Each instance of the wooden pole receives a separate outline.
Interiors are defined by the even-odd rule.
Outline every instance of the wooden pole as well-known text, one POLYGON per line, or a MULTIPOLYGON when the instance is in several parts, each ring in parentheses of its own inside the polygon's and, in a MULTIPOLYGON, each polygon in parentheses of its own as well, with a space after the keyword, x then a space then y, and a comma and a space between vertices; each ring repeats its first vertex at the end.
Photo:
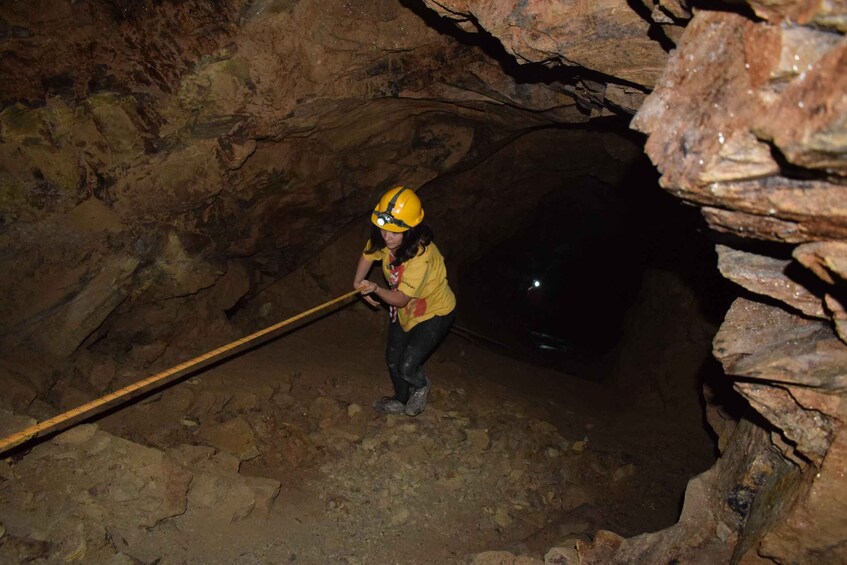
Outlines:
POLYGON ((58 415, 0 440, 0 454, 43 435, 69 427, 112 406, 119 404, 154 389, 165 385, 189 373, 218 361, 228 354, 233 353, 236 349, 328 307, 338 303, 359 293, 359 290, 354 290, 302 313, 187 361, 183 363, 58 415))

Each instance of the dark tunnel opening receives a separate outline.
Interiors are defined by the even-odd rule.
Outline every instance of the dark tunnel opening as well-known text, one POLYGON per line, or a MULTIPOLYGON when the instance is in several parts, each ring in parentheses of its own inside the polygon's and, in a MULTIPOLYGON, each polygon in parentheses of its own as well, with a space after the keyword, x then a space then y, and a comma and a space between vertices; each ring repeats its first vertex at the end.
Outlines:
MULTIPOLYGON (((523 154, 532 175, 501 173, 507 194, 528 194, 528 177, 550 189, 511 222, 498 222, 509 234, 471 260, 460 262, 455 277, 458 294, 458 336, 558 375, 559 382, 531 369, 504 384, 517 392, 535 387, 556 406, 562 422, 568 422, 568 412, 588 399, 566 382, 590 382, 586 389, 603 390, 593 416, 596 426, 585 430, 600 451, 622 449, 636 467, 653 474, 643 487, 648 499, 665 499, 677 512, 649 524, 635 502, 610 518, 614 530, 633 535, 671 524, 681 510, 685 486, 692 477, 712 466, 719 454, 717 440, 707 420, 706 397, 723 407, 738 399, 726 386, 721 366, 711 354, 711 342, 734 296, 732 286, 718 273, 715 242, 697 208, 684 204, 660 188, 658 173, 643 152, 622 165, 619 153, 563 147, 559 154, 571 154, 588 168, 563 172, 547 162, 549 142, 523 154), (597 172, 622 167, 623 174, 602 175, 597 172)), ((592 145, 590 139, 634 138, 614 121, 577 135, 584 148, 592 145)), ((498 201, 498 207, 507 208, 514 200, 498 201)), ((503 158, 514 170, 516 161, 503 158)))
MULTIPOLYGON (((596 381, 608 381, 613 363, 627 340, 635 337, 632 332, 647 331, 631 321, 633 306, 653 289, 644 287, 645 273, 655 270, 669 272, 696 296, 696 303, 684 314, 699 318, 716 329, 732 298, 727 284, 717 271, 714 245, 696 208, 687 206, 659 188, 657 171, 643 154, 628 166, 620 184, 614 185, 592 174, 562 178, 557 189, 544 195, 529 213, 520 219, 512 235, 460 269, 457 276, 461 290, 460 322, 491 344, 537 363, 596 381)), ((691 320, 678 320, 681 329, 691 320)))

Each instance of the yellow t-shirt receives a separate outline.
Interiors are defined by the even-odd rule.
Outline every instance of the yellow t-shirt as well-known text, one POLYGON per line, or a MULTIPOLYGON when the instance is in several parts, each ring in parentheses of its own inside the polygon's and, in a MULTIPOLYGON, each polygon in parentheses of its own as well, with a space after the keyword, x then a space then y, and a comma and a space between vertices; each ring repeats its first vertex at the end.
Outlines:
POLYGON ((448 315, 455 308, 456 299, 448 284, 446 268, 443 257, 435 244, 431 242, 423 252, 408 260, 392 270, 390 253, 386 247, 372 254, 363 253, 365 258, 374 261, 381 261, 383 273, 391 289, 398 290, 410 297, 410 301, 403 307, 396 310, 403 331, 408 331, 421 322, 436 316, 448 315))

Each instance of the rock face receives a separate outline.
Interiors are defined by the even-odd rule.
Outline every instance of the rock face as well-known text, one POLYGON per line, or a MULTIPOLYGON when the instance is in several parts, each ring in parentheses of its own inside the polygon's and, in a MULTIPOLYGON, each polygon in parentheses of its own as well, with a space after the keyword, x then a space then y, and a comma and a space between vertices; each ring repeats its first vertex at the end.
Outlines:
POLYGON ((649 134, 646 151, 662 173, 661 185, 680 198, 701 206, 706 221, 715 231, 732 235, 718 248, 720 272, 754 295, 735 301, 714 341, 714 352, 728 374, 738 378, 733 387, 767 422, 767 433, 751 431, 748 422, 731 430, 716 422, 715 429, 723 429, 725 452, 716 469, 698 478, 717 490, 726 490, 727 480, 736 485, 726 497, 714 496, 706 503, 715 516, 689 516, 696 506, 689 499, 678 526, 645 539, 598 543, 586 552, 590 560, 601 554, 634 563, 661 550, 664 557, 685 556, 687 549, 668 550, 679 531, 688 537, 707 534, 703 529, 728 525, 733 533, 732 562, 768 559, 778 562, 841 562, 847 558, 842 542, 847 526, 847 484, 836 470, 843 467, 845 427, 844 394, 847 353, 844 338, 844 277, 847 189, 845 127, 847 112, 847 45, 843 37, 843 13, 837 16, 817 3, 750 3, 765 20, 757 22, 737 14, 699 12, 688 26, 660 81, 633 121, 633 127, 649 134), (744 455, 760 462, 729 471, 738 442, 745 442, 744 455), (737 514, 734 522, 726 520, 728 508, 737 514), (698 535, 687 529, 699 521, 698 535), (751 244, 751 240, 781 245, 751 244))
MULTIPOLYGON (((650 32, 654 23, 649 16, 645 19, 636 9, 648 10, 647 6, 635 6, 622 0, 582 1, 554 4, 531 2, 477 0, 441 1, 427 0, 425 4, 467 31, 489 33, 503 43, 504 49, 522 63, 536 63, 550 67, 579 67, 613 78, 613 91, 620 91, 621 85, 629 83, 644 92, 654 86, 665 64, 666 54, 661 42, 652 38, 650 32)), ((657 22, 674 23, 662 5, 656 5, 652 19, 657 22)), ((690 15, 674 2, 681 20, 687 19, 690 15)))
MULTIPOLYGON (((847 513, 845 398, 847 343, 847 11, 843 2, 753 0, 727 10, 691 9, 687 1, 661 0, 552 3, 478 0, 409 2, 245 0, 194 1, 40 0, 4 4, 0 19, 2 102, 0 124, 0 344, 8 354, 0 365, 4 407, 40 417, 75 398, 83 388, 107 389, 130 377, 99 359, 112 354, 145 368, 234 335, 228 319, 242 301, 304 261, 351 222, 364 216, 378 193, 399 180, 417 187, 486 159, 532 128, 585 123, 593 117, 636 112, 632 127, 647 135, 646 151, 661 173, 662 188, 701 209, 706 222, 721 239, 719 270, 751 294, 732 305, 713 348, 747 407, 738 419, 712 406, 707 411, 724 453, 716 467, 692 481, 679 524, 667 530, 627 540, 608 532, 575 548, 583 562, 844 562, 847 513), (70 365, 99 375, 86 384, 58 368, 70 365), (520 63, 508 72, 487 54, 504 52, 520 63), (433 28, 458 28, 457 39, 433 28), (14 368, 42 363, 42 372, 14 368)), ((79 431, 38 456, 61 461, 67 442, 95 452, 104 441, 121 454, 135 450, 155 488, 139 525, 149 525, 194 505, 213 508, 215 485, 226 483, 241 503, 229 520, 251 512, 250 491, 272 499, 273 485, 229 485, 208 453, 175 453, 173 457, 197 466, 197 486, 186 495, 186 472, 161 454, 100 437, 79 431)), ((75 539, 57 541, 68 560, 105 537, 95 525, 75 539)), ((140 492, 129 484, 86 496, 136 501, 140 492)), ((456 209, 497 200, 497 194, 451 194, 456 209)), ((466 440, 474 451, 490 449, 484 430, 471 429, 466 440)), ((20 542, 22 560, 50 536, 20 542)), ((252 438, 244 432, 237 457, 250 460, 252 438)), ((510 517, 495 511, 492 520, 499 524, 510 517)), ((328 407, 315 405, 317 422, 328 407)))
MULTIPOLYGON (((580 553, 587 562, 640 562, 678 559, 793 562, 844 561, 843 537, 846 530, 847 484, 834 475, 843 458, 845 337, 845 256, 847 185, 847 117, 847 45, 843 36, 847 11, 841 4, 814 2, 749 2, 759 19, 729 12, 698 11, 677 42, 658 81, 629 72, 629 80, 653 88, 631 125, 649 136, 645 150, 661 172, 661 186, 676 196, 700 207, 710 228, 726 236, 726 244, 718 246, 721 273, 759 297, 760 303, 743 298, 732 307, 715 342, 715 354, 728 374, 739 377, 734 389, 773 427, 768 434, 750 431, 750 424, 728 426, 710 410, 726 453, 715 469, 692 483, 680 523, 667 531, 629 541, 603 536, 580 553), (732 455, 743 443, 742 456, 759 461, 753 474, 732 455), (702 497, 703 486, 728 496, 702 497), (733 547, 731 554, 724 553, 724 541, 733 547), (708 543, 718 532, 721 544, 708 543), (711 515, 697 514, 706 504, 711 515), (765 305, 775 300, 783 307, 765 305)), ((621 29, 622 14, 606 11, 607 5, 570 4, 556 10, 525 3, 429 2, 435 9, 467 28, 484 28, 504 44, 505 50, 526 61, 576 61, 591 69, 620 77, 597 47, 584 58, 578 47, 582 34, 556 35, 575 28, 588 11, 611 29, 621 29)), ((653 21, 689 19, 685 6, 671 2, 652 2, 653 21)))
POLYGON ((189 311, 206 312, 203 326, 223 328, 224 314, 264 276, 282 276, 333 237, 339 227, 364 214, 379 192, 398 179, 417 187, 469 158, 478 158, 514 132, 534 125, 588 120, 563 88, 520 85, 479 49, 463 46, 427 27, 415 13, 390 0, 375 3, 241 2, 235 0, 211 3, 154 2, 136 3, 47 1, 4 10, 4 57, 0 63, 5 82, 0 151, 2 197, 0 247, 8 268, 0 277, 3 338, 11 347, 30 342, 64 357, 84 343, 119 333, 120 320, 140 317, 156 336, 173 334, 162 322, 184 317, 189 311), (214 291, 227 277, 226 292, 214 291), (32 13, 52 14, 44 21, 32 13))

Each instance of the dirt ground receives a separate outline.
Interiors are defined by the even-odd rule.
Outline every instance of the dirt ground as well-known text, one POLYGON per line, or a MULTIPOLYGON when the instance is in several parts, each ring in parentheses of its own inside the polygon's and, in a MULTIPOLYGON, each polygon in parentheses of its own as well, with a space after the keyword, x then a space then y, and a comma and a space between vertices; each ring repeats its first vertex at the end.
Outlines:
MULTIPOLYGON (((195 473, 189 488, 187 510, 143 527, 109 529, 110 515, 102 518, 111 550, 138 563, 469 563, 478 552, 500 550, 541 559, 551 547, 589 539, 600 528, 628 536, 659 529, 675 523, 687 479, 711 465, 712 444, 701 423, 702 416, 634 406, 614 389, 527 364, 451 334, 426 365, 433 385, 428 408, 418 417, 380 415, 369 404, 391 390, 383 359, 385 316, 358 302, 98 420, 98 429, 162 451, 187 465, 223 461, 231 474, 279 481, 279 495, 254 496, 244 504, 226 474, 195 473)), ((25 539, 17 525, 27 522, 11 512, 3 518, 7 556, 29 555, 36 562, 63 554, 57 548, 15 552, 9 541, 25 539)), ((98 556, 89 540, 86 551, 70 555, 83 563, 98 556)), ((10 468, 23 486, 26 458, 10 468)), ((11 482, 5 481, 2 502, 12 502, 11 482)), ((42 506, 32 512, 55 517, 59 513, 42 506)), ((42 504, 50 505, 51 492, 42 493, 42 504)), ((72 507, 61 512, 81 513, 72 507)))

